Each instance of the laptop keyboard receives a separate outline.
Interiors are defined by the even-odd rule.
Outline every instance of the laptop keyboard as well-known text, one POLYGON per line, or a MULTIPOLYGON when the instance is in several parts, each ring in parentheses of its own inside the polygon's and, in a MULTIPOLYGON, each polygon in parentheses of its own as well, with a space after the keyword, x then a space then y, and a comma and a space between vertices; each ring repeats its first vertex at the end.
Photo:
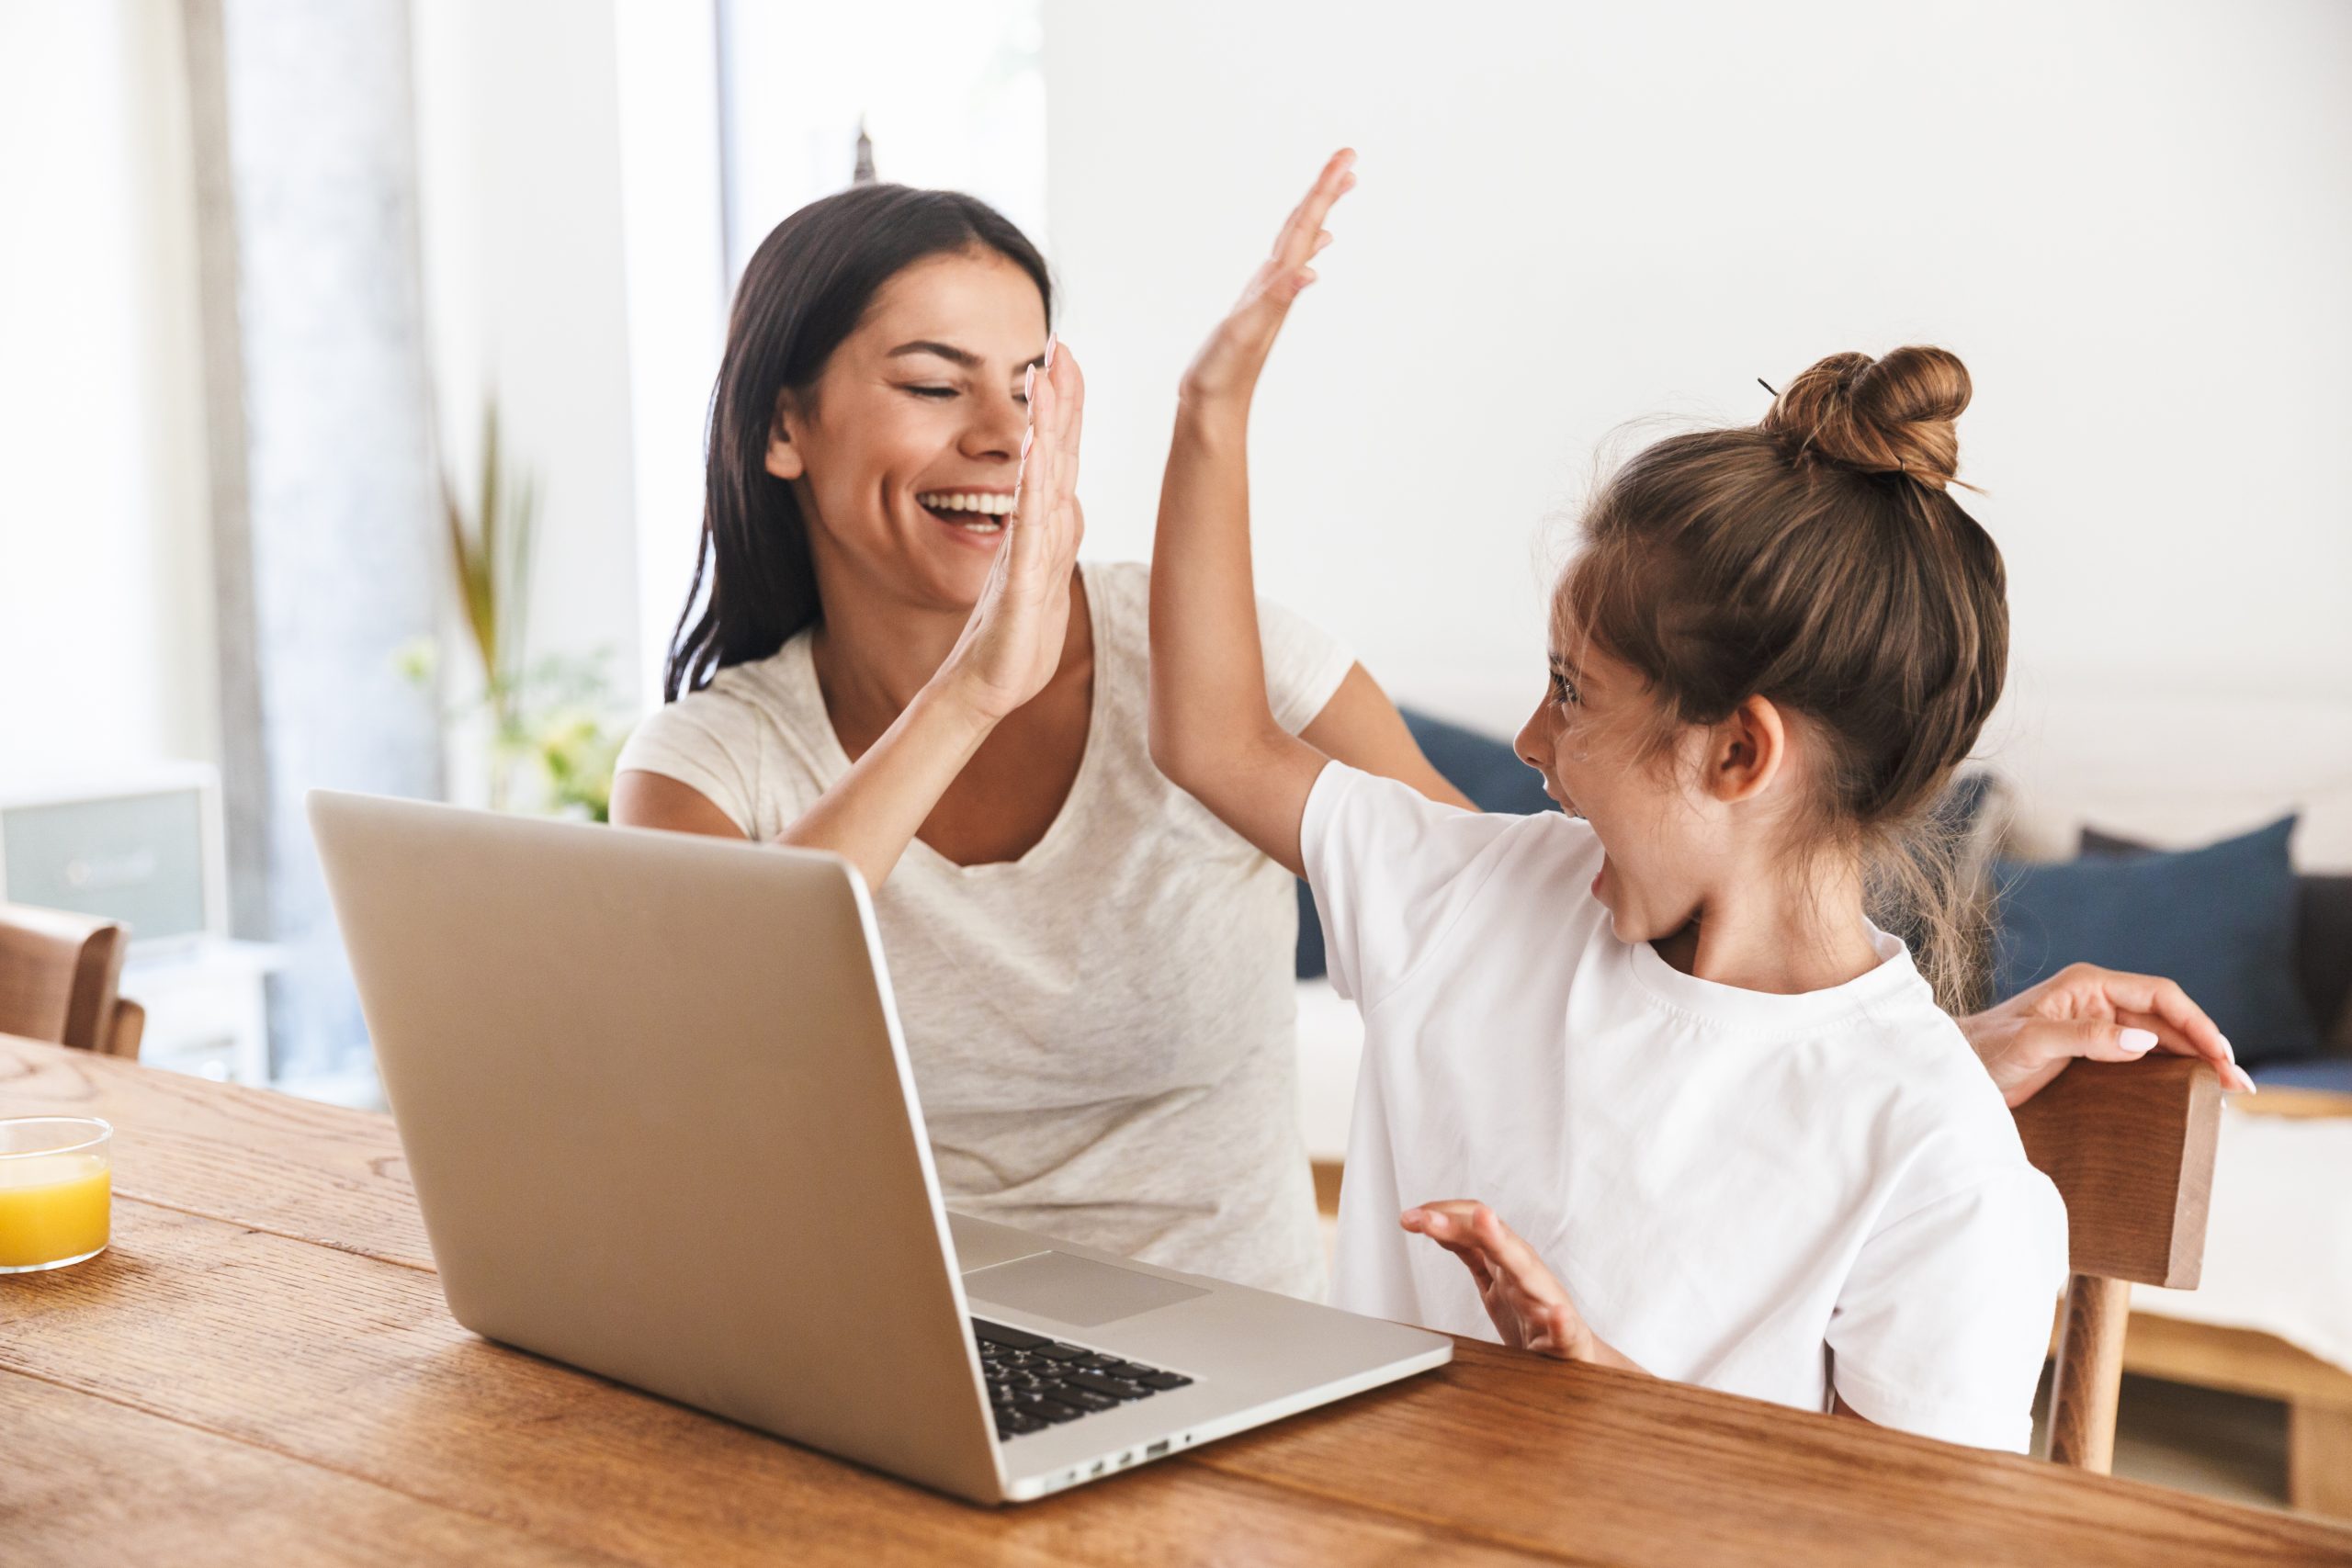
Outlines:
POLYGON ((999 1438, 1007 1440, 1191 1384, 1191 1378, 975 1317, 972 1323, 999 1438))

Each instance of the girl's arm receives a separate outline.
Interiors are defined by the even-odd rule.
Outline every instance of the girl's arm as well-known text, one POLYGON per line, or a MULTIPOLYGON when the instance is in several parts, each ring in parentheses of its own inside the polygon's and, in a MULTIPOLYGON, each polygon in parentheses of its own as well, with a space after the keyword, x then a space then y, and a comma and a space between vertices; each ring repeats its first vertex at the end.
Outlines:
POLYGON ((1300 828, 1305 804, 1326 757, 1277 725, 1266 697, 1250 551, 1246 437, 1250 396, 1292 302, 1316 277, 1307 262, 1330 241, 1322 220, 1353 182, 1353 152, 1343 151, 1328 163, 1313 189, 1287 220, 1269 258, 1185 374, 1161 498, 1150 586, 1150 739, 1152 758, 1162 772, 1260 850, 1296 874, 1301 872, 1300 828))
MULTIPOLYGON (((1074 492, 1084 379, 1066 345, 1050 346, 1046 368, 1032 375, 1030 420, 1014 504, 989 578, 964 632, 942 667, 879 739, 775 841, 838 852, 858 868, 871 888, 878 889, 950 785, 998 723, 1040 691, 1057 669, 1068 633, 1074 563, 1083 529, 1074 492)), ((612 818, 617 823, 741 837, 741 830, 701 792, 662 774, 632 770, 616 779, 612 818)))

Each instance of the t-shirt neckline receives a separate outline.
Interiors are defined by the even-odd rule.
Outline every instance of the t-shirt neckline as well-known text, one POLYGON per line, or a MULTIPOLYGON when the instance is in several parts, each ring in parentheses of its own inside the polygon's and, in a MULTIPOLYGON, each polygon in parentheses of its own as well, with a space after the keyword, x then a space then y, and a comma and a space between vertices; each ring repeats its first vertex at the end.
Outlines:
MULTIPOLYGON (((1077 773, 1057 812, 1040 839, 1014 860, 985 862, 967 865, 951 860, 917 837, 910 840, 907 856, 958 878, 976 878, 1036 868, 1047 859, 1058 842, 1074 835, 1071 820, 1089 807, 1089 795, 1104 743, 1106 693, 1105 595, 1090 583, 1084 593, 1092 641, 1093 668, 1087 732, 1077 773)), ((785 674, 807 711, 814 715, 822 789, 831 789, 853 766, 833 726, 813 666, 812 628, 797 635, 786 646, 788 662, 785 674)))
POLYGON ((1881 961, 1868 971, 1838 986, 1794 995, 1747 990, 1685 974, 1664 960, 1648 942, 1616 942, 1627 973, 1641 992, 1672 1010, 1725 1031, 1756 1035, 1782 1035, 1894 1000, 1921 980, 1902 942, 1870 923, 1865 929, 1881 961))

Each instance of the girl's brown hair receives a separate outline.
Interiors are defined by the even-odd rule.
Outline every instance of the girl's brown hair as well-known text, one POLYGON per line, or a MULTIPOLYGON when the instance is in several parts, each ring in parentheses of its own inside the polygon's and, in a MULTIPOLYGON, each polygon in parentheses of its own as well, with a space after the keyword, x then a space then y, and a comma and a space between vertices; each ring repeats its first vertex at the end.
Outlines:
POLYGON ((1684 726, 1719 723, 1752 694, 1806 717, 1828 751, 1810 827, 1855 852, 1871 877, 1874 907, 1914 940, 1920 964, 1947 1008, 1972 1006, 1981 973, 1982 921, 1954 871, 1950 834, 1938 831, 1930 808, 1973 745, 2003 687, 2007 643, 2005 571, 1998 547, 1951 494, 1957 469, 1956 420, 1970 401, 1971 381, 1960 359, 1939 347, 1902 347, 1876 360, 1853 352, 1826 357, 1787 385, 1758 425, 1676 435, 1646 447, 1611 477, 1582 518, 1583 547, 1562 580, 1558 605, 1577 629, 1645 676, 1666 716, 1684 726))

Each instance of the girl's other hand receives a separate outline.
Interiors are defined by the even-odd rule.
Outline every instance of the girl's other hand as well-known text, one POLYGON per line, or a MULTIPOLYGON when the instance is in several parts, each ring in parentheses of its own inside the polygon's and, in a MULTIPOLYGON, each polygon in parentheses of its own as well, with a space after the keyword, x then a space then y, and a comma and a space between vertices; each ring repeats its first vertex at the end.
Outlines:
POLYGON ((1539 1257, 1482 1202, 1455 1200, 1427 1203, 1402 1213, 1403 1229, 1430 1237, 1462 1261, 1471 1273, 1487 1314, 1505 1345, 1563 1359, 1592 1361, 1602 1359, 1598 1342, 1565 1290, 1539 1257))
POLYGON ((1059 666, 1069 631, 1071 583, 1085 524, 1075 494, 1085 382, 1068 345, 1051 343, 1044 367, 1031 372, 1029 419, 1015 491, 1014 506, 983 591, 942 672, 986 719, 1001 719, 1042 691, 1059 666))
POLYGON ((1235 306, 1197 354, 1180 384, 1180 400, 1191 408, 1227 401, 1247 404, 1293 300, 1317 277, 1309 262, 1332 241, 1323 225, 1335 202, 1356 184, 1353 150, 1342 149, 1328 161, 1313 187, 1287 219, 1266 262, 1257 271, 1235 306))

